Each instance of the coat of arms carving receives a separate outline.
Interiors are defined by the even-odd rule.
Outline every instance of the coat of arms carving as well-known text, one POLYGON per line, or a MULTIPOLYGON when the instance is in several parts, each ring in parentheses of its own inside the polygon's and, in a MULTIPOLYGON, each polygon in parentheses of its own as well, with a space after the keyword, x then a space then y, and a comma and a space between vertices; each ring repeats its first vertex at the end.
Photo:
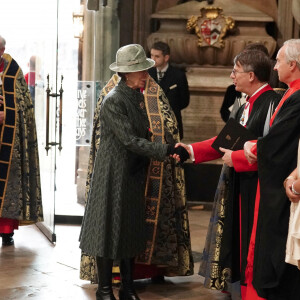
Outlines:
POLYGON ((199 47, 210 46, 220 48, 224 48, 224 43, 223 39, 226 34, 228 30, 233 29, 235 25, 235 21, 230 17, 225 17, 223 14, 223 9, 218 7, 205 7, 200 9, 200 16, 192 16, 188 21, 186 27, 189 32, 194 31, 199 38, 198 43, 199 47))

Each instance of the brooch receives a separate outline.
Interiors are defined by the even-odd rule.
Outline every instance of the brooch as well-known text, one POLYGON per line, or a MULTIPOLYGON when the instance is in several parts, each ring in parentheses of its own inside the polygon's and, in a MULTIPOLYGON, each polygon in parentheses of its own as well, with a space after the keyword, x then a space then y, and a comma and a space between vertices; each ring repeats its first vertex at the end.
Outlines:
POLYGON ((144 102, 140 102, 140 108, 143 109, 145 108, 145 106, 144 102))

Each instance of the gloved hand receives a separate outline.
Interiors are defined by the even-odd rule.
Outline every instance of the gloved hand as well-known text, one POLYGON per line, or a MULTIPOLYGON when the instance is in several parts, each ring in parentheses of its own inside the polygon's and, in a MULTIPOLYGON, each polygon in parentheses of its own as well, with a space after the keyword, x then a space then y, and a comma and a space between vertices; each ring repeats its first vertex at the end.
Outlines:
POLYGON ((173 145, 168 145, 167 155, 172 155, 176 154, 179 155, 180 161, 182 163, 186 161, 189 157, 189 153, 188 152, 184 147, 180 146, 179 145, 176 149, 173 145))
POLYGON ((175 146, 170 144, 168 144, 167 152, 166 155, 169 156, 174 154, 175 152, 175 146))
POLYGON ((184 148, 185 147, 180 146, 176 148, 175 149, 175 154, 178 154, 180 158, 180 162, 182 163, 186 161, 186 160, 190 158, 188 151, 184 148))

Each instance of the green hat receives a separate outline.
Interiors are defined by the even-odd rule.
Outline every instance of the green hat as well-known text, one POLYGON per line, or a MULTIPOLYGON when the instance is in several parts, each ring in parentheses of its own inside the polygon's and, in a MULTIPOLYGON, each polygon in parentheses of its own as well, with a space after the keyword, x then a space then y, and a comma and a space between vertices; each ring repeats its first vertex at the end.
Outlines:
POLYGON ((112 71, 119 72, 127 73, 132 72, 136 72, 146 70, 154 66, 155 62, 154 60, 147 58, 144 50, 142 46, 138 44, 131 44, 122 47, 117 51, 116 56, 116 62, 112 63, 109 67, 112 71))

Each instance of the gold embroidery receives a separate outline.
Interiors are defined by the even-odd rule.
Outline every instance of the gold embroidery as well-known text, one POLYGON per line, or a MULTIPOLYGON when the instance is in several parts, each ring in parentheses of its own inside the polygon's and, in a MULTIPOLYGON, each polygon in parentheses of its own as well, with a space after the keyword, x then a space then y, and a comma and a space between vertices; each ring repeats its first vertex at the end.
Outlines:
POLYGON ((8 65, 3 73, 2 82, 3 105, 4 115, 5 116, 1 127, 0 146, 0 164, 2 168, 1 177, 1 181, 4 183, 0 185, 0 199, 1 203, 0 210, 0 217, 2 212, 5 199, 7 184, 9 176, 12 157, 15 139, 16 119, 16 98, 15 87, 17 78, 20 71, 20 67, 14 75, 14 76, 6 74, 12 70, 10 70, 12 59, 9 55, 3 54, 3 58, 8 61, 8 65), (10 131, 10 142, 6 139, 4 142, 4 133, 10 131), (6 83, 8 78, 12 79, 14 83, 10 82, 6 83), (13 88, 13 92, 11 91, 13 88))
MULTIPOLYGON (((163 173, 163 163, 151 159, 148 172, 145 191, 146 203, 146 223, 149 229, 149 223, 152 223, 151 230, 151 238, 147 242, 147 249, 144 253, 148 255, 143 254, 136 258, 136 262, 150 264, 155 242, 160 204, 163 173), (153 186, 158 186, 158 191, 154 191, 153 186)), ((159 98, 159 87, 150 76, 146 82, 146 86, 144 94, 146 109, 148 117, 150 121, 150 127, 153 134, 151 137, 152 141, 163 143, 164 129, 160 124, 162 124, 162 116, 160 111, 159 98)))

